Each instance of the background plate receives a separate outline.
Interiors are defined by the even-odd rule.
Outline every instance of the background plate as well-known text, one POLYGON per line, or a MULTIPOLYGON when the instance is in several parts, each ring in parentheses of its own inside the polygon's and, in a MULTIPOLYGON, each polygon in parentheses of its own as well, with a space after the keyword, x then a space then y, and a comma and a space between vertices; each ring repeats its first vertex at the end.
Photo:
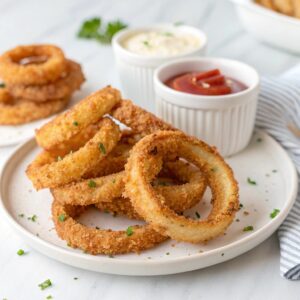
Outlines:
MULTIPOLYGON (((83 253, 79 250, 69 248, 66 243, 58 238, 53 227, 50 210, 52 199, 49 190, 36 192, 23 172, 39 151, 34 140, 30 140, 18 148, 9 159, 3 169, 0 188, 1 196, 0 207, 4 216, 15 230, 34 248, 46 255, 64 263, 81 268, 99 272, 126 275, 158 275, 178 273, 202 268, 228 260, 249 250, 259 244, 273 233, 282 222, 287 215, 294 202, 297 191, 297 176, 294 166, 286 153, 277 142, 263 132, 257 132, 253 137, 251 142, 247 149, 228 160, 234 171, 240 187, 240 201, 243 206, 237 214, 236 219, 224 235, 204 245, 200 244, 196 245, 171 241, 166 242, 153 249, 137 254, 118 255, 113 258, 102 255, 94 256, 83 253), (275 219, 270 219, 270 214, 275 208, 280 209, 279 215, 275 219), (252 224, 254 231, 244 233, 243 228, 252 224), (256 185, 248 184, 248 177, 256 181, 256 185), (33 215, 37 215, 37 221, 33 222, 29 219, 33 215)), ((101 226, 114 229, 126 228, 134 222, 121 217, 114 218, 109 214, 101 213, 91 208, 80 220, 84 223, 93 226, 101 226)), ((188 211, 186 215, 195 216, 195 211, 199 212, 203 218, 208 212, 210 207, 209 200, 209 193, 207 193, 204 200, 195 209, 188 211)))

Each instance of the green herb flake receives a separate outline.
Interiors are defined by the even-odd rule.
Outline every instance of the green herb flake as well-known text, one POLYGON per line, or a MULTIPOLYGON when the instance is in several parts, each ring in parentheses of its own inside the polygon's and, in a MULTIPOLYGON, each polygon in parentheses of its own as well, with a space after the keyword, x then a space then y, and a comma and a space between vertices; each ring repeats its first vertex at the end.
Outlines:
POLYGON ((275 169, 271 171, 274 173, 277 173, 277 170, 275 169))
POLYGON ((239 205, 239 209, 243 208, 243 204, 241 202, 239 205))
POLYGON ((37 215, 33 215, 33 216, 26 218, 29 220, 33 222, 36 222, 37 218, 37 215))
POLYGON ((270 213, 270 218, 273 219, 274 218, 279 214, 280 210, 278 209, 274 209, 272 213, 270 213))
POLYGON ((243 230, 245 232, 249 231, 253 231, 254 229, 255 228, 251 225, 244 227, 243 230))
POLYGON ((17 255, 21 256, 25 254, 25 251, 23 249, 20 249, 17 251, 17 255))
POLYGON ((169 251, 168 253, 167 251, 166 255, 170 255, 169 251))
POLYGON ((80 124, 76 121, 74 121, 73 124, 74 126, 78 126, 80 124))
POLYGON ((116 181, 116 179, 113 179, 112 181, 113 185, 116 181))
POLYGON ((119 20, 113 21, 106 24, 103 24, 102 20, 98 17, 97 17, 85 21, 82 25, 77 35, 79 38, 92 39, 93 39, 103 44, 110 44, 114 35, 119 31, 127 27, 127 24, 126 24, 119 20))
POLYGON ((107 256, 110 258, 114 258, 114 255, 110 254, 107 256))
POLYGON ((147 47, 151 47, 150 46, 149 42, 145 40, 144 42, 143 40, 143 44, 147 47))
POLYGON ((5 86, 5 83, 0 83, 0 88, 5 88, 6 84, 5 86))
POLYGON ((262 142, 262 138, 258 138, 255 140, 259 143, 262 142))
POLYGON ((133 233, 133 229, 130 225, 126 230, 126 232, 127 236, 131 236, 133 233))
POLYGON ((195 214, 198 219, 200 219, 201 216, 200 215, 196 210, 195 214))
POLYGON ((60 222, 64 222, 66 219, 66 215, 64 214, 62 214, 58 216, 59 223, 60 222))
POLYGON ((57 161, 61 161, 62 159, 61 155, 60 157, 59 155, 57 158, 57 161))
POLYGON ((104 143, 99 143, 98 148, 99 146, 99 148, 103 155, 104 154, 105 155, 106 154, 106 150, 104 145, 102 144, 104 143))
POLYGON ((52 299, 53 299, 52 295, 48 295, 46 298, 47 300, 52 299))
POLYGON ((165 36, 170 37, 174 36, 174 34, 170 32, 163 32, 162 34, 165 36))
POLYGON ((209 170, 212 172, 216 172, 217 171, 217 167, 214 167, 209 170))
POLYGON ((18 215, 19 216, 17 217, 24 218, 25 214, 24 216, 24 213, 22 213, 18 215))
POLYGON ((255 181, 248 177, 247 180, 247 182, 251 185, 257 185, 256 181, 255 181))
POLYGON ((93 180, 89 180, 88 182, 88 186, 91 188, 95 188, 96 186, 96 182, 93 180))
POLYGON ((52 286, 52 283, 50 279, 48 279, 38 285, 42 291, 43 290, 44 290, 49 287, 52 286))
POLYGON ((184 24, 182 21, 178 21, 174 23, 174 26, 180 26, 184 24))
POLYGON ((73 280, 78 280, 78 277, 74 277, 73 280))
POLYGON ((224 253, 222 253, 221 256, 224 256, 224 253))

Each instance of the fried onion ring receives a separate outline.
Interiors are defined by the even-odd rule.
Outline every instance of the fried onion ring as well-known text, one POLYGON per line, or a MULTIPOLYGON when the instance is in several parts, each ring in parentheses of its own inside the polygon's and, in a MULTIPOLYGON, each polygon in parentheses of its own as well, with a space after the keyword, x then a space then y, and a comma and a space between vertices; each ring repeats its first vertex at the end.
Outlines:
POLYGON ((134 252, 138 253, 144 250, 151 248, 167 239, 167 237, 156 232, 150 225, 137 226, 131 226, 132 234, 128 235, 124 230, 113 231, 109 229, 98 229, 85 226, 77 222, 75 218, 84 211, 85 207, 65 205, 61 204, 58 200, 54 199, 52 206, 52 215, 56 231, 59 237, 67 241, 70 246, 75 248, 79 248, 86 252, 94 255, 99 254, 109 254, 107 255, 120 254, 134 252), (60 216, 64 216, 64 220, 60 222, 60 216))
POLYGON ((73 181, 80 180, 84 173, 91 169, 100 161, 105 158, 108 153, 115 147, 121 136, 119 128, 111 119, 106 118, 101 121, 100 130, 82 147, 76 152, 67 154, 67 155, 59 160, 55 161, 55 158, 49 152, 43 152, 35 158, 35 159, 28 167, 26 171, 27 176, 28 176, 37 190, 44 188, 52 188, 66 184, 67 184, 73 181))
MULTIPOLYGON (((84 206, 104 202, 113 202, 116 197, 121 197, 124 190, 125 184, 124 180, 125 172, 121 172, 97 178, 92 179, 93 184, 92 188, 89 184, 91 179, 84 180, 79 182, 75 182, 64 186, 52 189, 53 198, 60 199, 65 204, 84 206)), ((166 186, 161 185, 165 182, 159 182, 160 186, 156 186, 156 190, 164 196, 169 206, 176 211, 182 211, 195 205, 202 197, 206 187, 205 179, 200 171, 194 171, 187 165, 181 161, 174 162, 169 162, 165 164, 170 173, 181 182, 185 182, 185 184, 166 186)))
POLYGON ((0 58, 0 73, 2 78, 7 84, 26 85, 42 85, 57 80, 66 69, 65 57, 61 49, 53 45, 29 45, 25 46, 19 46, 4 53, 0 58), (24 59, 30 58, 32 57, 44 57, 45 61, 38 63, 21 64, 20 62, 24 59))
POLYGON ((36 120, 45 118, 54 114, 60 111, 68 105, 70 99, 68 96, 64 99, 59 99, 43 103, 37 103, 21 99, 14 99, 9 93, 6 89, 0 89, 0 125, 16 125, 28 123, 36 120))
POLYGON ((55 99, 62 98, 69 96, 73 93, 80 88, 81 85, 85 80, 84 76, 82 72, 81 67, 78 63, 70 60, 66 60, 67 68, 66 73, 57 80, 48 84, 44 85, 11 85, 7 82, 7 87, 9 91, 13 97, 18 98, 28 99, 32 101, 38 102, 42 102, 55 99))
POLYGON ((36 140, 39 145, 46 150, 50 151, 56 148, 60 144, 70 139, 75 135, 88 126, 97 122, 102 116, 110 111, 116 103, 120 101, 121 96, 119 91, 108 86, 107 87, 92 94, 81 101, 68 111, 65 112, 58 116, 50 122, 44 125, 43 127, 36 131, 36 140))
POLYGON ((139 133, 145 135, 153 133, 158 130, 177 130, 169 124, 158 118, 154 115, 147 111, 135 105, 129 100, 121 100, 111 113, 112 117, 129 127, 134 131, 139 133))
POLYGON ((177 131, 161 131, 145 137, 136 144, 133 148, 127 163, 125 169, 127 175, 126 180, 124 196, 129 197, 135 210, 141 215, 146 222, 150 224, 160 233, 168 236, 175 240, 195 243, 207 241, 223 233, 232 222, 239 205, 238 194, 238 187, 232 171, 215 149, 201 141, 177 131), (151 186, 151 182, 161 168, 164 158, 174 154, 189 161, 201 170, 205 175, 212 192, 212 202, 213 208, 206 220, 194 220, 186 218, 177 214, 165 204, 165 200, 163 196, 155 191, 155 189, 151 186))

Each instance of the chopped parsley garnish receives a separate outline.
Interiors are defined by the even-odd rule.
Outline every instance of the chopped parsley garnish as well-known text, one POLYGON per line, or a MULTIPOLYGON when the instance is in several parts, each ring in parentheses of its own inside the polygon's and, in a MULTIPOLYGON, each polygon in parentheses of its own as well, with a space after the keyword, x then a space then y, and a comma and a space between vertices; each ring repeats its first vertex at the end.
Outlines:
POLYGON ((224 253, 222 253, 221 256, 224 256, 224 253))
POLYGON ((201 216, 200 215, 196 210, 195 214, 198 219, 200 219, 201 216))
POLYGON ((262 142, 262 138, 257 138, 257 140, 255 140, 259 143, 262 142))
POLYGON ((25 215, 22 213, 18 215, 18 217, 23 218, 24 218, 25 215))
POLYGON ((92 180, 89 180, 88 185, 90 188, 95 188, 96 186, 96 182, 92 180))
POLYGON ((243 208, 243 204, 241 202, 239 205, 239 209, 243 208))
POLYGON ((77 280, 78 280, 78 277, 75 277, 72 279, 77 280))
POLYGON ((218 168, 214 167, 210 169, 210 171, 215 172, 218 170, 216 169, 218 168))
POLYGON ((251 225, 244 227, 243 230, 245 232, 249 231, 253 231, 254 229, 255 228, 251 225))
POLYGON ((170 37, 174 36, 173 33, 169 32, 165 32, 162 34, 168 37, 170 37))
POLYGON ((49 287, 52 286, 52 283, 50 279, 48 279, 38 285, 42 291, 43 290, 44 290, 49 287))
POLYGON ((37 218, 37 216, 35 215, 32 216, 27 218, 29 220, 33 222, 36 222, 37 218))
POLYGON ((17 251, 17 255, 21 256, 25 254, 25 251, 23 249, 20 249, 17 251))
POLYGON ((114 178, 112 181, 113 185, 116 181, 114 178))
POLYGON ((271 171, 274 173, 277 173, 277 170, 275 169, 271 171))
POLYGON ((167 251, 166 255, 170 255, 169 251, 168 253, 167 251))
POLYGON ((149 42, 145 40, 144 42, 143 40, 143 44, 147 47, 151 47, 150 46, 149 42))
POLYGON ((126 232, 127 236, 131 236, 133 233, 133 229, 130 225, 126 230, 126 232))
POLYGON ((247 182, 251 185, 257 185, 256 181, 255 181, 248 177, 247 180, 247 182))
POLYGON ((99 146, 100 151, 104 154, 106 154, 106 150, 104 145, 102 144, 104 143, 99 143, 98 148, 99 146))
POLYGON ((74 126, 78 126, 80 124, 76 121, 74 121, 73 124, 74 126))
POLYGON ((272 213, 270 213, 270 218, 273 219, 274 218, 279 214, 280 210, 278 209, 274 209, 272 213))
POLYGON ((61 222, 64 222, 66 219, 66 215, 64 214, 62 214, 58 216, 58 220, 61 222))
POLYGON ((123 22, 118 20, 104 24, 101 19, 102 18, 95 17, 97 18, 92 18, 88 20, 84 21, 77 35, 79 38, 92 39, 93 39, 103 44, 110 44, 113 36, 119 31, 127 27, 127 24, 123 23, 123 22))
POLYGON ((114 255, 110 254, 107 256, 110 258, 114 258, 114 255))
POLYGON ((185 24, 181 21, 178 21, 174 23, 174 26, 179 26, 185 24))
POLYGON ((5 88, 5 83, 0 83, 0 88, 5 88))
POLYGON ((46 298, 47 300, 52 299, 53 299, 52 295, 48 295, 46 298))

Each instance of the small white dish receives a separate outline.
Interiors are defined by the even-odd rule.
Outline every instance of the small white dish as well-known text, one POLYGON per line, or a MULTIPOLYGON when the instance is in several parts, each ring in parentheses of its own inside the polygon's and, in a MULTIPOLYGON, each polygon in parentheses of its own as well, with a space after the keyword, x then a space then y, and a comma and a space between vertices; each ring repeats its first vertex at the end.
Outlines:
POLYGON ((175 58, 193 56, 201 56, 205 54, 207 43, 206 35, 200 30, 194 27, 183 25, 176 26, 171 24, 162 24, 145 27, 125 29, 116 34, 113 39, 112 44, 115 56, 115 59, 118 71, 125 97, 132 99, 138 103, 138 105, 150 111, 154 112, 154 98, 153 75, 155 69, 162 64, 172 60, 175 58), (152 30, 163 30, 171 32, 189 33, 199 38, 201 44, 195 50, 181 54, 170 56, 149 56, 133 53, 123 47, 122 42, 129 37, 138 33, 150 31, 152 30))
POLYGON ((245 148, 249 142, 254 128, 255 118, 259 88, 259 77, 255 69, 241 62, 233 60, 221 58, 183 58, 164 64, 155 71, 154 78, 154 83, 156 95, 156 115, 192 136, 196 136, 211 145, 216 146, 223 156, 227 156, 235 154, 245 148), (190 72, 197 72, 219 68, 222 74, 237 80, 249 87, 241 92, 227 95, 211 96, 196 95, 177 91, 167 86, 165 82, 169 79, 177 75, 190 72))
POLYGON ((259 39, 273 46, 297 53, 300 53, 300 19, 282 14, 257 4, 252 0, 231 0, 236 6, 237 13, 245 29, 255 36, 259 39))
MULTIPOLYGON (((139 255, 135 254, 117 255, 113 258, 103 255, 92 256, 67 246, 66 242, 57 237, 51 217, 51 209, 52 197, 49 190, 35 191, 25 173, 26 167, 40 151, 33 139, 20 146, 9 158, 3 169, 0 182, 0 211, 1 217, 5 218, 13 229, 32 247, 43 254, 68 265, 93 271, 113 274, 128 275, 161 275, 179 273, 199 269, 229 260, 251 249, 269 237, 284 220, 294 203, 297 192, 297 175, 295 168, 288 155, 276 141, 263 132, 257 132, 248 147, 242 152, 227 160, 233 169, 240 188, 240 201, 243 205, 242 209, 237 213, 236 218, 224 235, 205 244, 197 244, 179 243, 169 240, 154 248, 144 252, 139 255), (275 208, 281 211, 274 219, 270 218, 270 214, 275 208), (243 228, 250 225, 254 227, 254 231, 244 232, 243 228), (26 218, 33 215, 38 216, 35 223, 26 218), (252 185, 247 182, 248 177, 256 181, 257 185, 252 185)), ((101 226, 105 228, 120 229, 138 223, 119 216, 115 218, 107 214, 92 210, 87 213, 79 220, 83 223, 92 226, 101 226)), ((210 211, 210 198, 208 193, 196 207, 186 212, 186 215, 194 216, 197 210, 203 219, 210 211)))

